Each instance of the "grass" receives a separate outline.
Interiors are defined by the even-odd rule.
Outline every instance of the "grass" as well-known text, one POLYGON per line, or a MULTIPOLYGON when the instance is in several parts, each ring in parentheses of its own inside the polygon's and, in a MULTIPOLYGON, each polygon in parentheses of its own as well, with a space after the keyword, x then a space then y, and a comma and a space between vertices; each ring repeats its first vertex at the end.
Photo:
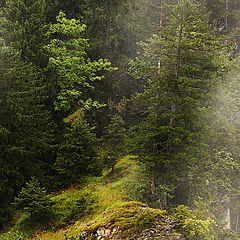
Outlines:
POLYGON ((7 232, 9 233, 5 233, 1 235, 0 234, 0 239, 3 240, 25 240, 27 237, 28 236, 23 233, 15 232, 7 232))
MULTIPOLYGON (((32 238, 27 239, 56 240, 66 240, 65 235, 72 237, 87 229, 94 233, 98 227, 105 225, 110 222, 112 227, 117 227, 127 234, 130 235, 145 228, 154 221, 155 218, 163 214, 163 211, 151 209, 139 202, 134 202, 137 200, 142 200, 146 180, 137 161, 135 156, 125 156, 118 161, 115 167, 113 175, 107 171, 103 177, 97 177, 87 178, 83 187, 74 187, 59 193, 51 198, 56 203, 54 207, 53 220, 44 224, 34 224, 28 221, 28 216, 23 215, 12 230, 12 234, 17 231, 28 234, 32 234, 32 238)), ((5 239, 0 236, 0 240, 5 240, 5 239)), ((22 240, 21 238, 15 240, 22 240)))

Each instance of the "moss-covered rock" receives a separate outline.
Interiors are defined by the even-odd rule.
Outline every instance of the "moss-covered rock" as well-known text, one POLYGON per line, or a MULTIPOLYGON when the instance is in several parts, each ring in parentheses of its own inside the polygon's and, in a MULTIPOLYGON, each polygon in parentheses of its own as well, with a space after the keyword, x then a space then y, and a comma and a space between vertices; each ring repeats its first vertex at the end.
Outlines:
POLYGON ((166 212, 161 210, 149 208, 147 205, 141 203, 135 202, 130 202, 122 205, 109 210, 105 211, 104 216, 99 221, 87 224, 86 229, 71 239, 76 239, 89 240, 93 239, 110 240, 108 239, 117 240, 123 239, 134 240, 157 239, 162 240, 181 240, 185 239, 182 235, 175 232, 175 224, 173 220, 167 216, 166 212))
POLYGON ((53 220, 49 222, 44 226, 40 225, 33 226, 26 215, 21 215, 14 227, 10 231, 10 235, 0 235, 0 239, 7 240, 27 240, 94 240, 92 239, 101 240, 149 240, 153 239, 160 240, 186 240, 181 234, 177 233, 176 229, 180 229, 166 211, 158 209, 150 208, 149 206, 137 201, 142 201, 146 186, 144 184, 147 180, 141 167, 138 163, 135 156, 126 156, 118 160, 113 174, 106 173, 101 177, 92 177, 86 178, 84 183, 80 186, 76 186, 52 195, 52 199, 55 203, 54 208, 53 220), (19 231, 17 235, 14 232, 19 231))

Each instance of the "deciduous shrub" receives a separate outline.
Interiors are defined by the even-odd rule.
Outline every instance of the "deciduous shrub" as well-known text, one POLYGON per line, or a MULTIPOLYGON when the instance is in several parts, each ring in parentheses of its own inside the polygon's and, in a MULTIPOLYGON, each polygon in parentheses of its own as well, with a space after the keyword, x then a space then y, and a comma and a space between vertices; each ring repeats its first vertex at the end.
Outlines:
POLYGON ((202 211, 198 210, 192 210, 188 207, 183 205, 179 205, 179 206, 175 208, 175 212, 172 217, 174 218, 178 225, 179 231, 186 236, 187 236, 187 239, 192 240, 214 240, 215 238, 212 229, 214 222, 215 221, 205 215, 202 211))

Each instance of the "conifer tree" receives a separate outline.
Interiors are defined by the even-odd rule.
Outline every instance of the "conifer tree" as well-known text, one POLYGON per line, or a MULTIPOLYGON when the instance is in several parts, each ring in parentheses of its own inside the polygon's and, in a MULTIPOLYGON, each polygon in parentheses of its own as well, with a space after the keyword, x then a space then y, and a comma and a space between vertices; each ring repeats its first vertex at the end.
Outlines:
POLYGON ((124 155, 124 141, 126 132, 125 123, 123 119, 120 115, 115 115, 110 119, 110 123, 106 129, 106 133, 103 146, 104 164, 107 169, 111 168, 113 172, 116 161, 120 158, 123 153, 124 155))
POLYGON ((240 4, 238 0, 206 0, 206 5, 209 10, 210 14, 210 19, 220 32, 225 34, 230 31, 235 29, 238 25, 240 19, 239 18, 240 4))
POLYGON ((43 174, 49 174, 53 152, 54 136, 54 125, 51 119, 51 115, 46 109, 44 105, 45 95, 45 91, 40 77, 36 72, 32 65, 23 63, 20 59, 19 55, 12 48, 8 48, 3 44, 1 48, 0 58, 1 72, 0 88, 2 92, 0 99, 0 124, 1 128, 0 139, 0 148, 1 178, 2 180, 0 190, 2 196, 1 201, 1 208, 7 209, 15 194, 27 179, 34 175, 38 176, 41 179, 47 179, 43 174))
POLYGON ((20 52, 21 60, 29 62, 37 66, 42 67, 46 64, 46 57, 44 56, 43 47, 47 40, 46 35, 47 28, 46 21, 46 5, 45 0, 8 0, 6 8, 4 11, 3 30, 3 35, 6 42, 9 45, 20 52))
POLYGON ((39 182, 36 178, 32 177, 32 179, 28 182, 27 182, 25 187, 23 187, 17 197, 15 197, 15 205, 18 209, 22 209, 25 213, 29 213, 32 219, 37 220, 43 220, 50 217, 52 212, 52 207, 53 203, 49 196, 48 196, 46 191, 45 188, 41 187, 40 183, 39 182))
POLYGON ((72 123, 70 128, 68 128, 66 133, 64 137, 64 142, 60 146, 58 151, 58 155, 56 160, 55 167, 58 172, 60 177, 60 181, 66 186, 70 184, 76 184, 80 182, 82 178, 88 175, 98 175, 101 171, 101 165, 99 161, 97 145, 98 143, 96 136, 92 132, 90 127, 84 119, 80 117, 79 119, 72 123))
POLYGON ((160 176, 159 180, 153 177, 152 184, 152 189, 153 195, 156 194, 158 184, 165 184, 177 186, 183 177, 184 170, 187 166, 188 152, 188 146, 194 143, 198 137, 198 131, 206 125, 200 116, 209 102, 209 91, 215 84, 214 76, 220 68, 220 64, 218 59, 220 47, 220 43, 216 35, 212 26, 208 24, 206 10, 201 4, 194 3, 193 1, 183 0, 174 5, 168 7, 166 23, 160 28, 159 32, 146 42, 140 43, 141 49, 141 53, 133 63, 130 69, 138 80, 147 79, 147 89, 138 96, 143 103, 148 115, 143 122, 141 126, 141 132, 139 146, 142 157, 142 161, 146 163, 152 172, 153 176, 160 176))

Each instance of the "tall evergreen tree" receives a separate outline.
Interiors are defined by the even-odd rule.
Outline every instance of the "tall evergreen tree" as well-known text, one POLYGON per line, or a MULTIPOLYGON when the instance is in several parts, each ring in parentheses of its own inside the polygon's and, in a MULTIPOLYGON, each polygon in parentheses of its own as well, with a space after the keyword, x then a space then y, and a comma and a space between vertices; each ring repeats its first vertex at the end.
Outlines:
POLYGON ((208 104, 210 90, 215 84, 214 76, 220 68, 219 58, 220 43, 217 38, 212 26, 208 24, 208 20, 205 8, 200 4, 194 3, 193 1, 183 0, 166 8, 166 15, 165 24, 160 28, 159 32, 146 42, 140 44, 142 50, 136 61, 132 63, 130 70, 134 73, 135 77, 141 79, 147 79, 147 86, 145 91, 139 95, 143 102, 148 116, 141 125, 142 128, 139 146, 142 159, 148 165, 154 177, 160 174, 159 180, 153 177, 152 184, 152 189, 153 195, 155 195, 159 184, 167 184, 176 186, 180 184, 187 166, 188 152, 188 146, 194 143, 198 137, 198 131, 206 126, 201 117, 201 115, 208 104))
POLYGON ((126 131, 124 119, 119 115, 115 115, 111 118, 110 123, 106 129, 106 133, 103 145, 103 147, 104 167, 109 168, 107 169, 111 168, 113 173, 116 162, 124 153, 124 143, 126 131))
POLYGON ((238 26, 239 22, 239 15, 240 5, 239 1, 235 0, 205 0, 207 8, 208 8, 211 14, 210 15, 210 19, 213 23, 221 32, 225 32, 225 33, 230 30, 232 30, 238 26))
POLYGON ((58 156, 56 160, 55 167, 59 173, 60 179, 64 186, 67 186, 71 184, 76 184, 80 182, 82 178, 88 175, 98 175, 101 171, 101 165, 99 161, 98 155, 98 151, 97 147, 98 143, 96 136, 92 132, 90 127, 84 119, 80 117, 80 118, 73 122, 65 135, 64 142, 61 144, 58 152, 58 156))
POLYGON ((49 173, 51 163, 54 139, 54 125, 51 119, 50 113, 46 109, 44 105, 45 95, 44 88, 41 81, 41 77, 37 73, 32 65, 23 63, 20 59, 19 55, 15 53, 14 49, 6 47, 3 43, 1 50, 0 62, 1 66, 1 79, 0 86, 1 90, 0 111, 0 127, 1 125, 0 150, 1 174, 3 181, 1 181, 1 195, 4 197, 1 200, 1 208, 6 208, 5 205, 12 201, 15 194, 26 180, 33 175, 37 175, 40 179, 44 179, 44 174, 49 173))
POLYGON ((45 0, 16 0, 9 0, 6 7, 4 11, 3 32, 4 37, 7 44, 13 47, 19 51, 22 60, 32 63, 37 66, 43 67, 46 63, 46 58, 43 51, 43 45, 46 44, 46 5, 45 0))
POLYGON ((212 92, 213 100, 210 110, 205 115, 205 119, 208 125, 207 130, 201 131, 201 137, 194 149, 194 156, 190 162, 189 181, 191 189, 189 194, 191 199, 193 199, 215 213, 219 222, 229 229, 230 225, 237 225, 239 210, 235 201, 239 198, 239 184, 238 177, 240 168, 239 155, 239 142, 240 138, 239 131, 239 96, 238 92, 239 87, 238 74, 235 70, 229 68, 229 73, 223 76, 217 88, 212 92))

